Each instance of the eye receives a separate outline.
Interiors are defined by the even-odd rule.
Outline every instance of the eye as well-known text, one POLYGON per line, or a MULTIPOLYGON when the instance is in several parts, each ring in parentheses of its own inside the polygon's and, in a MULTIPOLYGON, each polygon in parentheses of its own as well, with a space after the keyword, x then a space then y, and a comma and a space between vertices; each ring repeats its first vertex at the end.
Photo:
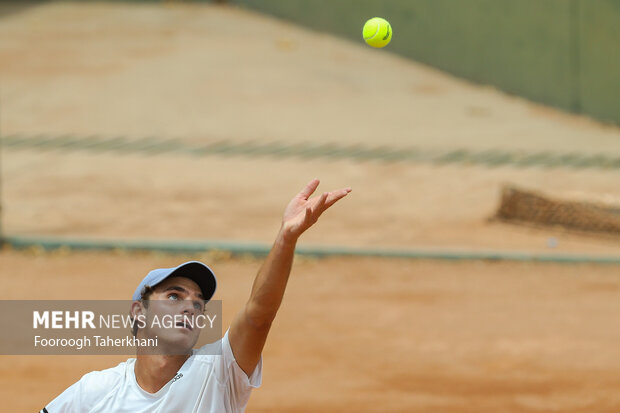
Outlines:
POLYGON ((194 308, 197 310, 202 311, 204 310, 204 306, 202 302, 196 301, 194 303, 194 308))
POLYGON ((179 298, 178 294, 174 293, 170 293, 168 296, 168 299, 171 300, 178 300, 179 298))

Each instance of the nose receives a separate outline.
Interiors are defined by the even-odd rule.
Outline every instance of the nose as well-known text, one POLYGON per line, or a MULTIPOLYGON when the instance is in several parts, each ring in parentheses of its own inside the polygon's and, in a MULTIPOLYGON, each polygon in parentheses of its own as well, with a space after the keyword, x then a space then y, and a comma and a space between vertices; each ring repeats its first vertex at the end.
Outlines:
POLYGON ((187 300, 182 300, 181 309, 183 314, 191 315, 195 315, 194 301, 193 300, 185 299, 187 300))

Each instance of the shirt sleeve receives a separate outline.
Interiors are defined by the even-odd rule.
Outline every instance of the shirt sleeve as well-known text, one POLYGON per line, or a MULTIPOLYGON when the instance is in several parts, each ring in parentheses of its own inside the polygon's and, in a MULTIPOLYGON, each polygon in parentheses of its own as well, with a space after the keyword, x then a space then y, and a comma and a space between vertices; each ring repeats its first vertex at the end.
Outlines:
POLYGON ((223 337, 216 342, 204 345, 195 353, 200 356, 205 356, 214 362, 214 372, 217 379, 225 388, 225 401, 226 409, 221 411, 230 411, 239 412, 244 411, 250 397, 252 390, 261 386, 262 382, 262 355, 254 370, 250 376, 245 373, 238 364, 234 356, 229 340, 229 330, 227 330, 223 337))
POLYGON ((228 330, 222 339, 222 357, 228 372, 229 378, 236 388, 242 391, 251 391, 256 388, 260 387, 263 379, 263 357, 261 357, 249 378, 239 366, 230 346, 230 341, 228 341, 228 330))

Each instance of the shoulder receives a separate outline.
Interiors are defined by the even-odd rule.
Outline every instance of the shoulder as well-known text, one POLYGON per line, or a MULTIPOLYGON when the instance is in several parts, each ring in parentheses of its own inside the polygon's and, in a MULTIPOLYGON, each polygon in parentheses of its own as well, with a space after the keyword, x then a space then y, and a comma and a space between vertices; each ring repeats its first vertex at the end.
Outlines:
POLYGON ((80 379, 79 384, 81 396, 83 397, 82 404, 87 405, 98 400, 103 396, 111 392, 119 385, 123 382, 126 375, 127 368, 133 367, 133 359, 121 363, 114 367, 99 371, 93 371, 86 374, 80 379))
POLYGON ((126 375, 127 368, 133 367, 132 359, 121 363, 115 367, 99 371, 94 371, 86 374, 46 406, 48 411, 76 412, 89 411, 96 403, 116 389, 123 382, 126 375))
POLYGON ((128 367, 133 367, 134 359, 129 359, 128 361, 122 362, 114 367, 98 371, 93 371, 86 374, 82 377, 81 381, 85 384, 96 385, 94 384, 101 383, 105 385, 114 383, 122 379, 125 375, 128 367))
POLYGON ((200 348, 195 354, 199 360, 213 362, 216 373, 219 381, 236 383, 237 387, 244 388, 255 388, 260 386, 262 379, 262 356, 253 373, 249 376, 241 369, 237 363, 230 344, 229 337, 229 330, 227 330, 221 339, 213 343, 208 344, 200 348))
POLYGON ((194 355, 202 359, 212 359, 213 356, 218 356, 222 354, 222 346, 224 341, 227 340, 226 336, 212 343, 208 343, 196 350, 195 349, 194 355))

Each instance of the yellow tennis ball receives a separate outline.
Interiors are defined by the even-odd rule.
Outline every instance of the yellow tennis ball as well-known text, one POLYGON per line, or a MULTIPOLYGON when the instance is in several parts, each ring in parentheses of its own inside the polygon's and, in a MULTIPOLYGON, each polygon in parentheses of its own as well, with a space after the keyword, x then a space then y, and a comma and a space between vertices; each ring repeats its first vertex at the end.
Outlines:
POLYGON ((390 23, 384 19, 379 17, 374 17, 366 22, 363 28, 363 37, 367 44, 376 48, 381 48, 389 44, 392 38, 392 29, 390 23))

